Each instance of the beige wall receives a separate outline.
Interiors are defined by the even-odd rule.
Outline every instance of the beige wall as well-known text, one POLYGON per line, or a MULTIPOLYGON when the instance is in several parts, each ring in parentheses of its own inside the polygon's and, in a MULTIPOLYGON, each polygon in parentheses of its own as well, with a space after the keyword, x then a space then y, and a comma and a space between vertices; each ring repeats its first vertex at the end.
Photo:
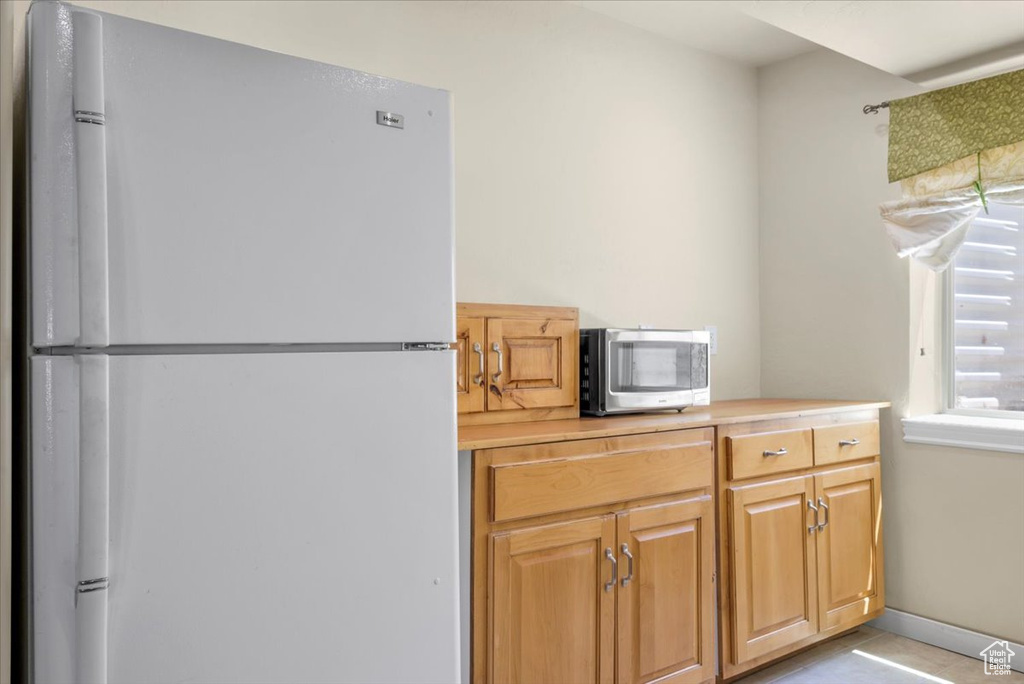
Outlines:
POLYGON ((904 444, 899 422, 912 400, 915 409, 935 404, 919 396, 931 383, 937 350, 924 322, 927 275, 897 258, 882 230, 876 205, 899 194, 886 180, 887 114, 864 116, 860 107, 919 91, 915 85, 834 53, 822 50, 759 70, 760 122, 762 389, 764 396, 887 399, 894 405, 883 417, 883 472, 887 603, 893 608, 1020 642, 1024 641, 1024 460, 1021 455, 904 444))
MULTIPOLYGON (((583 326, 648 324, 667 327, 719 326, 720 345, 714 368, 716 398, 757 396, 759 389, 757 158, 757 91, 755 71, 654 36, 567 3, 509 2, 81 2, 77 4, 449 90, 454 94, 456 175, 457 297, 463 301, 496 301, 579 306, 583 326)), ((28 3, 19 2, 18 22, 28 3)))

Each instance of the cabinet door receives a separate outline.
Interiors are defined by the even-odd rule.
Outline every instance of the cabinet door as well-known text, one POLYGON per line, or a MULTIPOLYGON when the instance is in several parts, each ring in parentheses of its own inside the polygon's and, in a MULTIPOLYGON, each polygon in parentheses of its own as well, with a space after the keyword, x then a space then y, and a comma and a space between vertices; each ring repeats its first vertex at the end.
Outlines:
POLYGON ((828 471, 815 477, 817 504, 821 509, 820 518, 823 525, 817 535, 817 554, 819 573, 819 606, 822 630, 842 625, 854 626, 865 621, 865 616, 884 606, 880 477, 880 467, 877 462, 865 465, 828 471))
POLYGON ((818 629, 814 515, 809 506, 813 500, 813 477, 806 476, 760 484, 730 488, 728 494, 732 548, 733 635, 735 640, 733 651, 737 664, 763 655, 817 633, 818 629))
POLYGON ((487 324, 488 377, 487 410, 524 409, 575 406, 578 389, 575 347, 578 343, 576 323, 571 320, 543 318, 526 319, 502 318, 489 318, 487 324))
POLYGON ((472 413, 484 411, 485 405, 486 371, 484 361, 486 356, 483 318, 458 316, 456 324, 457 377, 457 413, 472 413))
POLYGON ((676 684, 700 683, 714 677, 713 630, 713 594, 712 585, 714 530, 711 496, 703 496, 689 501, 633 509, 618 518, 618 545, 620 576, 618 595, 618 684, 640 684, 655 681, 676 684))
POLYGON ((614 596, 613 565, 616 518, 610 514, 601 517, 525 529, 493 535, 491 593, 492 609, 490 679, 494 684, 535 683, 611 684, 614 680, 614 596))

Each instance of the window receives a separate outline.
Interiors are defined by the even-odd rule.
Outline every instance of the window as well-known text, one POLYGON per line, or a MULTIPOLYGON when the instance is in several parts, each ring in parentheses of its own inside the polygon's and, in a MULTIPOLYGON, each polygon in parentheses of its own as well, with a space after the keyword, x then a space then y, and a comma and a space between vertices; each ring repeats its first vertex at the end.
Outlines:
POLYGON ((1024 342, 1024 206, 989 204, 989 214, 982 212, 969 228, 966 239, 947 273, 947 308, 945 337, 947 350, 946 379, 947 410, 953 413, 999 417, 1024 417, 1024 342))

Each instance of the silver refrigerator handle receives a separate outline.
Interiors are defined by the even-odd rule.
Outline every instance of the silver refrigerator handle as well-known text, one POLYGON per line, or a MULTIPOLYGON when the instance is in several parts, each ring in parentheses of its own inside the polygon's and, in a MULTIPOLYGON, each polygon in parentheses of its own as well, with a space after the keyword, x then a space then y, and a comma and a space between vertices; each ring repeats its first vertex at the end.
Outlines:
POLYGON ((109 502, 109 376, 107 355, 78 355, 80 378, 79 425, 79 514, 77 576, 75 602, 77 649, 77 681, 82 684, 107 684, 107 645, 109 502))
POLYGON ((106 347, 109 343, 108 252, 107 219, 107 176, 106 172, 102 18, 96 14, 75 10, 72 14, 73 36, 73 102, 76 157, 79 254, 80 335, 77 347, 106 347))

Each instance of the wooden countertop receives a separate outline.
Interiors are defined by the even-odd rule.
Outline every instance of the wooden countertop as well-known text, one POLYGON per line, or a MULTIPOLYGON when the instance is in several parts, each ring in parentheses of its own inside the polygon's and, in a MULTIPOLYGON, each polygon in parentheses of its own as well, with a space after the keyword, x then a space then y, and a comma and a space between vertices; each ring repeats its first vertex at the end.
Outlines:
POLYGON ((714 402, 710 406, 689 408, 681 412, 624 415, 490 425, 465 426, 458 428, 458 447, 460 451, 623 435, 666 431, 726 424, 806 416, 844 411, 889 408, 890 402, 775 399, 748 399, 714 402))

